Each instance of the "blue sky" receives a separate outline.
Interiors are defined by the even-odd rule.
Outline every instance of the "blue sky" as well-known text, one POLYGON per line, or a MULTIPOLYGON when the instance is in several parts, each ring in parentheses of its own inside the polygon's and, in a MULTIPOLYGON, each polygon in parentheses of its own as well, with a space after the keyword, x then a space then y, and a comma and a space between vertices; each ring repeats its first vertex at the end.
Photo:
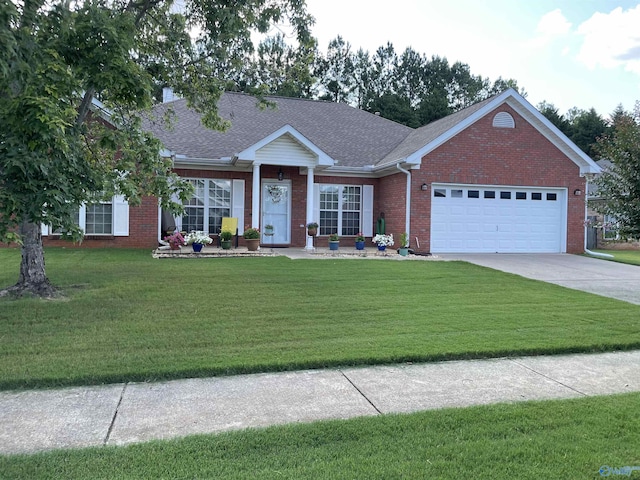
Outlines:
POLYGON ((324 52, 329 41, 339 34, 356 50, 361 47, 371 53, 390 40, 398 53, 410 46, 421 54, 445 56, 451 62, 460 61, 469 65, 472 73, 495 79, 500 76, 514 79, 527 91, 527 98, 534 106, 544 100, 555 105, 563 115, 572 107, 583 109, 595 108, 605 118, 621 103, 626 110, 631 110, 640 97, 640 0, 451 0, 446 2, 431 0, 307 0, 308 11, 316 18, 316 24, 312 27, 313 35, 318 38, 320 49, 324 52))

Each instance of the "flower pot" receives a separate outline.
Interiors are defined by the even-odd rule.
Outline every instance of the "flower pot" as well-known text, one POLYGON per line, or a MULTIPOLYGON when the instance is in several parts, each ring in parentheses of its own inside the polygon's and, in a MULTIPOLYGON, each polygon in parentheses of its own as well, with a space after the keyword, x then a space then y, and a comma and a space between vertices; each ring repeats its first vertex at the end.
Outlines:
POLYGON ((401 256, 407 256, 408 254, 408 248, 400 248, 399 247, 398 252, 401 256))
POLYGON ((386 245, 378 245, 377 247, 379 251, 385 251, 386 249, 386 245))
POLYGON ((308 228, 307 233, 310 236, 316 236, 317 234, 317 228, 308 228))
POLYGON ((274 230, 275 229, 266 227, 264 233, 265 235, 270 236, 274 235, 274 230))
POLYGON ((339 241, 329 241, 329 249, 333 251, 337 251, 339 247, 339 241))
POLYGON ((259 247, 260 238, 255 238, 257 239, 245 239, 247 246, 248 250, 251 251, 257 251, 259 247))
POLYGON ((365 244, 365 242, 363 241, 355 241, 355 246, 356 250, 364 250, 365 244))
POLYGON ((223 240, 222 239, 221 244, 222 249, 228 250, 231 249, 232 244, 232 240, 223 240))
POLYGON ((193 251, 196 252, 201 252, 202 248, 203 248, 203 244, 199 243, 193 243, 192 246, 193 251))

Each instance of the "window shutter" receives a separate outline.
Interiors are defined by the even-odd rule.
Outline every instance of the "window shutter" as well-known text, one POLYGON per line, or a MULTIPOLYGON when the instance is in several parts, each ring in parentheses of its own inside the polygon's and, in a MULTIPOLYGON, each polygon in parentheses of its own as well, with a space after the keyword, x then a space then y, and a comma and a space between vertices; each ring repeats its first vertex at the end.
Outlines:
POLYGON ((238 225, 239 233, 242 234, 245 225, 244 220, 244 214, 245 208, 244 204, 245 194, 245 180, 232 180, 232 194, 231 217, 238 218, 238 225))
POLYGON ((373 210, 374 188, 372 185, 363 185, 363 204, 362 208, 363 214, 362 231, 365 236, 373 236, 373 210))
POLYGON ((128 203, 122 195, 113 196, 112 207, 113 219, 114 233, 113 231, 114 236, 129 236, 129 207, 128 203))
POLYGON ((49 229, 48 225, 42 224, 41 225, 41 234, 42 236, 46 236, 48 235, 49 229))
POLYGON ((313 216, 312 221, 315 222, 320 223, 320 188, 319 184, 315 183, 313 187, 314 191, 313 192, 313 216))

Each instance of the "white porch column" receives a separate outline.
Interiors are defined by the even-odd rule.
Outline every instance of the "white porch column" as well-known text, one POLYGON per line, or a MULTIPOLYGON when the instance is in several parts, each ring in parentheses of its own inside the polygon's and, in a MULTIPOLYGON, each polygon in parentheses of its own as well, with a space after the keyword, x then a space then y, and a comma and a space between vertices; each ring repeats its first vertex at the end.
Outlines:
MULTIPOLYGON (((306 224, 307 224, 313 221, 319 221, 313 218, 314 212, 314 168, 307 168, 307 185, 306 208, 306 224)), ((313 244, 313 237, 306 235, 306 243, 305 250, 309 250, 311 251, 315 250, 313 244)), ((305 232, 306 234, 306 227, 305 232)))
MULTIPOLYGON (((253 167, 252 192, 252 217, 251 224, 252 228, 259 228, 260 222, 260 199, 261 193, 260 180, 260 163, 254 162, 253 167)), ((239 226, 241 230, 245 227, 239 226)))

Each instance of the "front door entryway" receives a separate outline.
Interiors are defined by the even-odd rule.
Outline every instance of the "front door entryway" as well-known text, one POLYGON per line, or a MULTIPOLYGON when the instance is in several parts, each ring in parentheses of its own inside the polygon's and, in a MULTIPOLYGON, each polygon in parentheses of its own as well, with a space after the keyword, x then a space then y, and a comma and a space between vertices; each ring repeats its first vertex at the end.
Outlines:
POLYGON ((270 244, 279 245, 291 243, 291 224, 290 220, 291 212, 291 184, 287 181, 264 181, 262 188, 262 217, 261 225, 262 237, 261 242, 264 244, 270 244), (265 228, 268 224, 273 226, 273 235, 265 236, 265 228))

